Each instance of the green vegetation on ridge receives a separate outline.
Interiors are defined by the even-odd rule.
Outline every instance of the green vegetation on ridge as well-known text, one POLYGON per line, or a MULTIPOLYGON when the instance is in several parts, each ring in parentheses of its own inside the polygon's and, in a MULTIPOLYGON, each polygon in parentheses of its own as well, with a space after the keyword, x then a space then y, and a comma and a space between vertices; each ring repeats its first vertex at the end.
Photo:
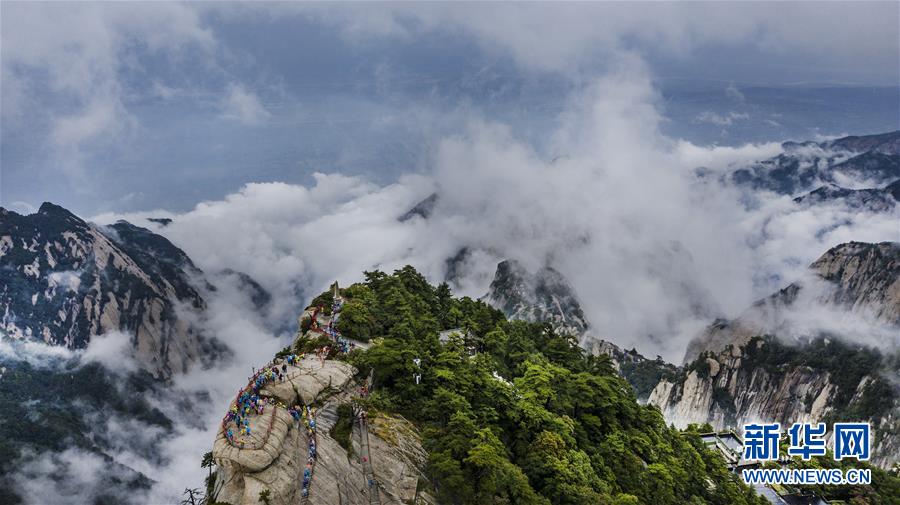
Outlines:
POLYGON ((729 473, 719 457, 706 449, 698 436, 667 427, 658 409, 639 405, 630 386, 614 370, 608 358, 586 355, 571 338, 556 335, 549 325, 506 320, 500 312, 477 300, 453 297, 447 285, 431 286, 418 272, 408 266, 390 275, 378 271, 366 273, 366 281, 341 290, 348 304, 357 304, 363 324, 359 334, 372 337, 372 348, 352 351, 348 359, 364 373, 375 370, 375 387, 368 403, 373 412, 380 410, 401 413, 420 427, 429 456, 427 472, 441 503, 592 504, 760 504, 768 503, 729 473), (462 333, 441 344, 439 331, 460 327, 462 333))

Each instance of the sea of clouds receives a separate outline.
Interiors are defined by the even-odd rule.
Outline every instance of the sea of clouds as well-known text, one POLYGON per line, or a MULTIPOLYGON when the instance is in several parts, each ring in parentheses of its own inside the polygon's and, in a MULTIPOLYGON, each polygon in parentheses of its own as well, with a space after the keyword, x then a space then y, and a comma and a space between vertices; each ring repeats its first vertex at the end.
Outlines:
MULTIPOLYGON (((227 403, 249 374, 290 341, 295 319, 305 303, 336 279, 343 285, 361 280, 364 270, 391 270, 410 263, 435 283, 445 279, 448 259, 465 246, 471 251, 454 286, 458 295, 483 296, 499 261, 513 257, 531 268, 550 264, 568 278, 577 292, 595 336, 679 363, 688 341, 715 317, 736 317, 752 302, 805 275, 808 265, 831 247, 847 241, 900 241, 897 214, 873 214, 836 203, 805 208, 795 205, 790 196, 747 192, 720 179, 731 168, 780 154, 779 143, 724 147, 700 146, 661 134, 666 107, 643 60, 619 46, 622 37, 639 37, 680 52, 689 51, 693 39, 744 37, 759 32, 751 22, 743 30, 712 29, 720 23, 700 23, 701 29, 675 29, 681 24, 657 22, 648 33, 611 34, 574 10, 564 9, 555 23, 547 23, 543 13, 525 9, 505 28, 480 15, 463 18, 439 12, 374 15, 348 23, 342 16, 321 14, 323 21, 343 27, 349 37, 408 36, 408 17, 419 18, 423 31, 448 19, 489 47, 505 48, 523 68, 566 72, 586 45, 603 46, 609 69, 599 77, 579 75, 564 111, 538 147, 516 134, 514 128, 467 106, 453 112, 464 126, 435 140, 425 168, 386 184, 333 172, 323 165, 309 186, 272 181, 250 183, 221 199, 201 202, 185 213, 157 209, 134 214, 107 213, 91 218, 100 225, 124 219, 162 234, 184 250, 220 289, 205 294, 208 307, 204 329, 231 349, 208 369, 197 367, 148 399, 175 422, 174 432, 163 433, 129 419, 106 418, 95 421, 114 449, 107 455, 118 464, 139 471, 155 482, 151 489, 128 498, 139 503, 177 503, 184 489, 201 487, 206 470, 199 467, 202 454, 209 451, 227 403), (272 294, 272 303, 260 313, 236 284, 215 274, 226 268, 247 273, 272 294), (396 218, 435 191, 440 196, 432 216, 401 222, 396 218), (571 25, 579 29, 536 36, 518 28, 571 25), (167 227, 147 218, 172 218, 167 227), (696 177, 699 166, 713 176, 696 177)), ((97 481, 97 472, 109 464, 93 454, 72 447, 59 454, 33 454, 24 460, 15 479, 19 490, 33 503, 87 502, 113 484, 97 481)), ((76 353, 34 344, 13 348, 0 340, 0 354, 45 364, 71 358, 104 364, 123 374, 136 368, 128 359, 128 335, 112 334, 93 339, 86 351, 76 353)), ((77 155, 72 135, 85 135, 86 128, 58 128, 58 142, 77 155)), ((113 50, 102 44, 92 61, 114 75, 113 50)), ((238 87, 229 96, 254 120, 261 120, 238 87)), ((619 21, 641 24, 655 18, 622 11, 619 21)), ((213 39, 205 30, 190 30, 204 48, 213 39)), ((124 94, 119 87, 85 86, 116 97, 124 94)), ((101 107, 91 118, 119 117, 101 107)), ((797 320, 822 322, 833 319, 812 314, 797 320)), ((102 76, 87 70, 60 75, 102 76)), ((817 29, 811 48, 822 42, 817 29)))
MULTIPOLYGON (((410 263, 435 283, 445 279, 448 259, 465 246, 471 251, 454 286, 458 294, 481 296, 486 292, 498 261, 514 257, 533 269, 548 263, 564 274, 574 286, 596 336, 679 363, 688 341, 715 317, 734 317, 757 299, 805 275, 806 266, 831 247, 849 240, 871 241, 898 240, 897 215, 868 213, 836 204, 801 208, 788 197, 763 193, 750 195, 717 177, 732 168, 779 154, 779 144, 749 145, 738 148, 705 147, 662 136, 660 98, 640 61, 628 61, 616 72, 590 82, 574 96, 551 137, 552 157, 516 137, 507 125, 473 114, 465 129, 437 141, 429 172, 406 175, 386 186, 336 173, 317 173, 311 186, 271 182, 251 183, 220 200, 202 202, 189 212, 150 211, 138 214, 103 214, 92 219, 102 225, 123 218, 167 236, 210 276, 219 289, 207 293, 206 330, 232 350, 207 370, 196 367, 151 401, 176 422, 174 432, 165 434, 129 419, 107 418, 96 421, 116 450, 109 453, 116 463, 143 473, 156 483, 139 501, 168 504, 178 500, 183 489, 200 487, 206 471, 198 466, 203 453, 210 450, 218 424, 230 398, 251 372, 289 342, 294 320, 306 302, 336 279, 344 285, 361 280, 364 270, 392 270, 410 263), (264 312, 257 311, 232 277, 218 278, 215 273, 228 268, 249 274, 274 296, 264 312), (400 221, 396 218, 434 191, 440 196, 431 217, 400 221), (147 220, 151 218, 172 218, 168 226, 147 220), (715 176, 697 177, 699 165, 715 176)), ((73 489, 101 492, 89 471, 58 471, 60 462, 88 470, 100 463, 95 455, 72 447, 62 454, 31 455, 21 468, 20 491, 54 503, 73 489), (64 486, 39 485, 50 471, 63 478, 64 486)), ((112 334, 96 338, 78 359, 106 364, 124 373, 134 368, 126 359, 128 335, 112 334)), ((827 319, 812 313, 800 321, 827 319)), ((836 317, 837 329, 847 320, 836 317)))
POLYGON ((271 182, 249 184, 220 200, 203 202, 184 214, 159 210, 130 215, 104 214, 93 219, 104 224, 123 218, 167 236, 208 273, 230 268, 250 274, 275 296, 270 319, 290 322, 305 300, 336 280, 344 285, 361 279, 363 270, 391 270, 410 263, 435 283, 446 276, 447 260, 465 246, 471 251, 454 286, 458 294, 484 296, 498 261, 514 257, 534 269, 547 263, 561 271, 574 286, 597 336, 678 362, 689 339, 713 317, 733 317, 754 301, 802 276, 808 265, 831 247, 850 240, 877 242, 898 239, 897 213, 876 214, 834 203, 808 207, 797 206, 790 196, 749 192, 721 181, 728 170, 781 153, 778 143, 729 148, 699 146, 663 136, 658 129, 664 118, 659 96, 640 60, 627 60, 613 73, 593 81, 573 96, 555 131, 549 133, 551 149, 539 150, 513 134, 513 128, 473 113, 462 131, 437 140, 429 172, 411 174, 385 186, 335 173, 317 173, 311 186, 271 182), (432 216, 401 222, 396 218, 434 191, 439 197, 432 216), (148 217, 168 217, 174 221, 163 228, 148 217), (697 177, 696 167, 706 167, 707 177, 697 177))

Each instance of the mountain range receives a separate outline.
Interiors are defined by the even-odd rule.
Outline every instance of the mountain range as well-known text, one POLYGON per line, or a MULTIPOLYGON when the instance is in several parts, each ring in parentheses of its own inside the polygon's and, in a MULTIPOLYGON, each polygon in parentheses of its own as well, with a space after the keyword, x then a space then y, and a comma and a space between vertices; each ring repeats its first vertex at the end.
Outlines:
MULTIPOLYGON (((510 270, 505 260, 499 267, 487 299, 512 318, 546 321, 566 332, 579 334, 585 350, 610 356, 639 397, 660 408, 667 420, 680 427, 708 423, 715 429, 738 429, 744 422, 764 420, 785 423, 867 419, 879 433, 874 451, 877 464, 890 467, 900 461, 900 390, 896 383, 900 367, 900 242, 869 243, 849 242, 832 247, 810 265, 809 277, 798 280, 756 303, 735 319, 715 319, 689 343, 682 366, 668 363, 659 358, 650 359, 592 335, 577 295, 563 278, 554 282, 566 289, 549 297, 538 291, 536 281, 509 282, 510 270), (825 320, 826 316, 839 318, 845 325, 844 332, 825 320), (579 322, 573 328, 565 324, 569 319, 579 322)), ((784 154, 745 168, 734 169, 728 177, 732 182, 756 190, 767 190, 796 196, 795 204, 808 207, 839 202, 870 213, 896 213, 900 180, 900 131, 880 135, 844 138, 818 143, 784 143, 784 154), (833 184, 835 180, 878 182, 884 187, 851 190, 833 184)), ((539 273, 517 276, 523 279, 541 278, 539 273)))
POLYGON ((72 349, 85 349, 93 336, 115 331, 129 333, 135 359, 156 377, 167 377, 187 370, 192 363, 216 348, 213 339, 204 336, 198 321, 205 307, 202 273, 182 251, 163 237, 124 221, 105 227, 94 225, 51 203, 44 203, 35 214, 22 215, 0 208, 0 290, 0 326, 6 337, 16 340, 31 339, 72 349))
MULTIPOLYGON (((808 421, 869 420, 878 432, 874 462, 888 468, 900 459, 900 394, 895 379, 900 373, 900 356, 890 336, 900 334, 900 243, 845 242, 825 251, 809 268, 809 275, 792 282, 735 317, 714 319, 688 346, 683 364, 674 364, 614 345, 618 335, 596 335, 571 284, 550 261, 532 271, 514 256, 499 261, 487 292, 481 300, 512 320, 549 324, 559 336, 579 342, 590 356, 609 356, 611 365, 627 380, 637 398, 659 408, 666 421, 680 427, 706 422, 716 429, 735 429, 746 420, 808 421), (796 316, 799 309, 841 314, 870 323, 881 330, 862 342, 853 331, 824 330, 796 316)), ((106 227, 91 223, 54 204, 44 203, 37 212, 26 216, 0 208, 0 341, 15 348, 31 341, 81 352, 100 337, 119 332, 128 339, 127 351, 141 369, 123 378, 97 363, 86 366, 65 363, 50 369, 4 355, 0 380, 0 412, 14 412, 25 401, 41 420, 28 423, 13 415, 0 415, 8 441, 0 445, 0 471, 8 478, 12 463, 27 454, 63 450, 73 444, 107 459, 117 447, 94 430, 92 417, 76 406, 92 403, 113 414, 133 417, 168 434, 174 423, 148 401, 174 378, 229 351, 204 329, 208 298, 217 289, 214 281, 166 237, 122 220, 106 227)), ((900 178, 900 131, 881 135, 843 138, 825 142, 785 143, 782 155, 731 171, 722 179, 752 191, 771 191, 793 197, 795 205, 813 208, 839 202, 867 213, 896 213, 900 178)), ((255 309, 262 310, 272 298, 252 277, 230 269, 215 274, 234 277, 247 291, 255 309)), ((418 434, 402 440, 408 450, 397 471, 418 471, 408 457, 428 457, 418 434)), ((441 199, 435 192, 397 219, 429 219, 441 199)), ((150 479, 134 469, 124 468, 114 476, 131 488, 147 488, 150 479)), ((461 246, 459 254, 447 259, 447 280, 452 284, 470 249, 461 246)), ((16 502, 11 486, 6 486, 0 501, 16 502)), ((111 492, 108 502, 122 501, 122 495, 111 492)), ((485 321, 494 321, 488 313, 478 314, 485 321)), ((406 487, 396 494, 408 496, 406 487)))
POLYGON ((853 242, 833 247, 809 267, 825 286, 808 299, 803 301, 807 285, 795 283, 756 303, 735 320, 717 320, 692 342, 688 349, 684 365, 676 376, 661 380, 649 396, 649 402, 660 407, 667 420, 682 428, 693 423, 708 423, 716 429, 736 428, 745 423, 761 420, 778 422, 788 425, 795 422, 869 421, 878 434, 873 451, 873 461, 888 467, 900 460, 900 393, 894 379, 900 371, 897 337, 900 331, 900 243, 869 244, 853 242), (858 314, 872 317, 884 325, 887 341, 861 344, 851 335, 815 326, 802 325, 791 318, 791 311, 802 301, 808 307, 819 308, 833 314, 858 314))
MULTIPOLYGON (((153 483, 140 469, 123 464, 117 457, 123 452, 120 423, 163 437, 172 436, 181 420, 161 411, 159 404, 180 405, 181 412, 191 413, 191 404, 205 399, 185 397, 169 389, 176 377, 198 367, 204 368, 226 356, 227 349, 204 329, 208 296, 218 289, 182 250, 160 235, 122 220, 108 226, 95 225, 54 204, 44 203, 37 212, 26 216, 0 208, 0 372, 0 420, 5 438, 0 444, 0 503, 21 503, 21 486, 33 470, 52 463, 54 477, 63 480, 80 470, 62 462, 67 458, 101 462, 93 481, 94 489, 76 490, 93 496, 96 503, 128 503, 137 491, 147 491, 153 483), (123 342, 121 347, 113 346, 102 356, 86 354, 88 347, 104 338, 123 342), (27 405, 27 415, 22 415, 22 405, 27 405), (53 352, 58 347, 72 352, 53 352)), ((258 310, 267 305, 270 295, 252 279, 240 272, 225 271, 215 278, 233 277, 258 310)), ((159 444, 138 444, 142 437, 129 433, 127 451, 140 451, 152 462, 162 457, 159 444)))

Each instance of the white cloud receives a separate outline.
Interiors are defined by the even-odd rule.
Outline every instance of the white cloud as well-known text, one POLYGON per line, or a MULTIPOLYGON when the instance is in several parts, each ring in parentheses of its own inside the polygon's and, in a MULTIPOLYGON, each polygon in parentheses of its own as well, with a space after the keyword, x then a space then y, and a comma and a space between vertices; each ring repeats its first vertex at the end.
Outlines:
POLYGON ((685 165, 689 166, 710 168, 719 171, 736 168, 747 164, 751 162, 770 158, 780 154, 782 150, 780 141, 761 144, 747 144, 740 146, 700 146, 680 139, 676 144, 676 151, 679 158, 685 165))
POLYGON ((55 368, 62 362, 68 360, 74 356, 73 352, 63 347, 47 345, 36 341, 28 340, 22 340, 10 338, 0 330, 0 358, 7 360, 22 360, 27 362, 33 367, 39 369, 55 368))
POLYGON ((850 207, 840 201, 822 203, 812 207, 797 207, 790 197, 778 197, 773 195, 762 201, 761 207, 754 212, 748 213, 744 221, 750 244, 756 247, 760 262, 758 268, 761 275, 777 275, 777 283, 783 285, 803 276, 807 265, 833 246, 850 241, 875 242, 889 241, 900 242, 900 228, 896 225, 900 216, 897 211, 884 213, 872 213, 850 207))
POLYGON ((195 11, 182 4, 139 4, 135 5, 81 3, 57 5, 35 4, 12 4, 4 6, 3 37, 3 70, 16 73, 16 65, 45 69, 49 74, 49 86, 82 97, 95 97, 110 91, 122 91, 117 76, 122 66, 132 63, 123 59, 136 43, 149 50, 173 54, 190 43, 209 48, 214 42, 212 34, 202 26, 195 11))
POLYGON ((55 143, 63 146, 76 145, 104 133, 108 133, 115 125, 117 116, 123 113, 120 105, 103 102, 89 105, 78 115, 60 118, 55 125, 52 136, 55 143))
POLYGON ((702 111, 695 119, 696 122, 709 123, 721 126, 730 126, 735 122, 749 119, 749 115, 746 113, 740 113, 732 111, 725 115, 721 115, 711 111, 702 111))
POLYGON ((834 2, 825 4, 769 3, 718 4, 714 3, 552 3, 481 4, 413 3, 355 5, 290 5, 287 9, 314 15, 341 28, 350 40, 363 41, 373 37, 412 37, 433 30, 461 31, 473 36, 485 49, 509 54, 524 68, 569 72, 608 56, 630 51, 658 54, 670 58, 680 58, 703 46, 758 48, 773 57, 820 57, 831 66, 864 69, 858 55, 864 54, 881 62, 884 68, 897 69, 897 4, 834 2))
POLYGON ((37 505, 69 503, 92 503, 100 496, 117 501, 130 501, 140 498, 143 493, 139 490, 126 495, 121 487, 107 485, 102 479, 121 479, 126 482, 135 476, 126 469, 112 465, 101 456, 74 447, 70 447, 60 452, 46 452, 39 455, 27 455, 16 469, 15 490, 30 503, 37 505))
POLYGON ((0 333, 0 358, 13 361, 24 361, 33 367, 39 369, 56 369, 68 364, 80 366, 90 363, 99 363, 114 371, 133 371, 137 370, 137 365, 131 357, 131 336, 123 332, 115 331, 93 337, 85 349, 70 349, 56 345, 50 345, 37 341, 21 339, 14 339, 0 333))
POLYGON ((745 96, 738 88, 734 83, 731 83, 726 87, 725 92, 726 96, 733 100, 743 103, 745 100, 745 96))
POLYGON ((82 363, 100 363, 110 370, 119 372, 137 370, 137 363, 131 358, 132 348, 132 336, 126 333, 118 331, 114 331, 92 337, 87 347, 81 355, 82 363))
POLYGON ((262 104, 257 95, 250 91, 240 84, 232 84, 228 88, 222 102, 223 116, 229 119, 233 119, 249 125, 255 125, 272 116, 270 113, 262 104))
POLYGON ((862 304, 853 307, 836 305, 830 301, 835 299, 834 294, 840 288, 818 277, 811 270, 801 269, 793 281, 801 288, 790 305, 772 304, 754 305, 741 314, 741 320, 759 329, 761 333, 773 334, 791 344, 803 343, 823 335, 871 347, 894 350, 900 346, 900 335, 895 327, 878 318, 877 311, 879 307, 862 304))
POLYGON ((34 124, 47 125, 46 135, 56 152, 54 160, 72 175, 84 177, 81 164, 84 152, 98 144, 109 147, 139 126, 128 104, 134 86, 122 77, 125 70, 141 66, 140 53, 145 52, 176 60, 187 46, 203 52, 211 51, 215 43, 211 32, 202 26, 197 13, 188 5, 171 3, 135 4, 64 3, 64 4, 4 3, 2 23, 2 67, 4 94, 11 89, 15 95, 4 98, 5 129, 14 120, 41 118, 34 124), (47 106, 48 98, 40 93, 51 93, 53 106, 47 106))
MULTIPOLYGON (((436 143, 430 175, 402 178, 395 184, 380 187, 355 177, 317 174, 311 188, 281 183, 251 184, 220 201, 203 202, 187 213, 171 215, 175 222, 158 230, 179 245, 207 272, 231 268, 251 274, 276 296, 272 318, 292 321, 301 303, 336 279, 344 283, 360 280, 363 269, 392 269, 409 262, 437 282, 444 276, 445 260, 465 245, 474 251, 461 284, 465 294, 479 296, 485 293, 496 261, 513 256, 534 267, 550 261, 571 279, 597 332, 614 341, 678 361, 689 338, 713 316, 734 316, 755 300, 790 282, 828 248, 844 241, 896 239, 890 217, 871 216, 846 208, 799 210, 789 198, 761 194, 750 208, 739 190, 720 184, 717 177, 697 180, 694 169, 703 165, 718 173, 753 160, 768 158, 781 152, 778 143, 707 148, 669 139, 659 133, 658 95, 639 61, 623 59, 620 72, 601 78, 574 95, 551 138, 549 151, 560 155, 548 159, 502 124, 471 115, 467 128, 436 143), (432 218, 399 223, 395 218, 436 189, 441 196, 432 218)), ((110 221, 118 216, 106 215, 97 219, 110 221)))

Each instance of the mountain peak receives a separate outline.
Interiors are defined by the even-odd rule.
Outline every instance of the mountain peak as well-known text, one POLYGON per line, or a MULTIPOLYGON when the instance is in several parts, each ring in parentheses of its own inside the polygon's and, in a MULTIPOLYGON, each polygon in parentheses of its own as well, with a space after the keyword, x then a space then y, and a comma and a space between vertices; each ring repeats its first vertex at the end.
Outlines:
MULTIPOLYGON (((829 288, 815 295, 815 303, 819 306, 854 311, 861 311, 889 325, 900 325, 900 243, 888 242, 877 243, 847 242, 831 248, 809 266, 810 270, 827 284, 829 288)), ((730 344, 736 347, 744 345, 752 338, 759 335, 770 334, 786 337, 792 331, 783 313, 795 303, 804 287, 804 282, 794 283, 756 302, 739 317, 730 321, 718 321, 709 327, 699 336, 691 341, 686 352, 685 363, 693 361, 706 351, 719 353, 730 344)))
POLYGON ((834 284, 836 289, 828 295, 828 301, 852 307, 864 307, 880 319, 890 324, 900 325, 900 243, 890 242, 875 243, 849 242, 831 248, 810 266, 820 277, 834 284))
POLYGON ((900 130, 873 135, 855 136, 847 136, 822 143, 823 147, 842 149, 857 152, 875 152, 885 154, 900 154, 900 130))
POLYGON ((12 212, 4 213, 0 222, 0 253, 3 257, 4 268, 0 270, 0 285, 7 286, 0 295, 0 329, 13 338, 39 341, 72 349, 85 348, 95 336, 112 331, 121 331, 133 334, 134 355, 139 363, 157 377, 165 377, 184 370, 203 355, 201 348, 207 343, 189 317, 183 317, 178 309, 190 307, 200 312, 206 306, 199 290, 192 283, 192 274, 199 272, 183 252, 163 237, 122 221, 111 226, 96 226, 81 219, 59 205, 45 201, 36 213, 23 216, 12 212))
POLYGON ((418 203, 400 217, 398 217, 398 221, 403 222, 410 220, 414 217, 418 216, 424 219, 428 219, 433 212, 439 198, 438 193, 433 193, 418 203))
POLYGON ((39 208, 38 213, 43 215, 50 216, 57 216, 66 218, 71 217, 78 219, 75 215, 63 207, 50 202, 43 202, 39 208))
POLYGON ((549 322, 560 332, 576 336, 582 335, 589 327, 574 290, 563 275, 551 267, 547 266, 541 268, 535 273, 530 272, 523 264, 513 258, 499 262, 488 293, 483 299, 512 319, 549 322))

